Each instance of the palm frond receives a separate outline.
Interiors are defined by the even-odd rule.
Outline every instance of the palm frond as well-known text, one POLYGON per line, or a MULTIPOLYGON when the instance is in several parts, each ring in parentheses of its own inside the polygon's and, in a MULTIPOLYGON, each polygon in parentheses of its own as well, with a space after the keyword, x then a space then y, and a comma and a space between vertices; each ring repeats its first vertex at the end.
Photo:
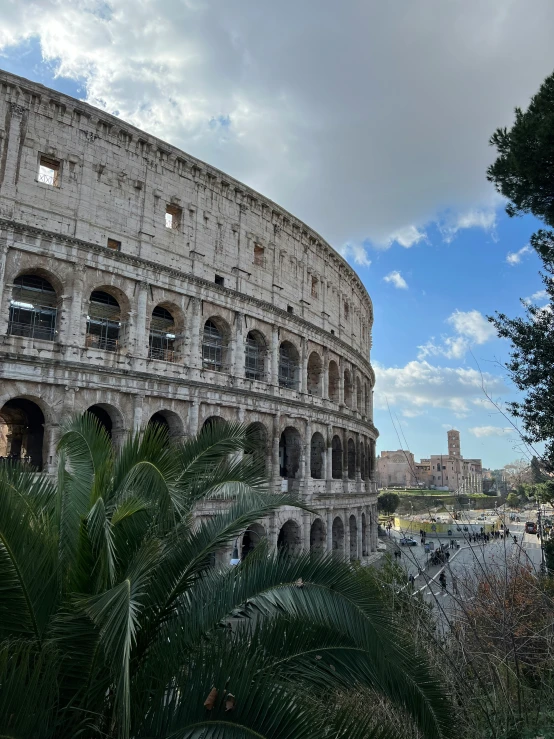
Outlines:
POLYGON ((92 553, 94 560, 94 570, 97 583, 96 588, 109 588, 114 584, 115 572, 115 553, 114 540, 111 521, 107 515, 103 498, 99 496, 86 517, 86 528, 90 540, 92 553))

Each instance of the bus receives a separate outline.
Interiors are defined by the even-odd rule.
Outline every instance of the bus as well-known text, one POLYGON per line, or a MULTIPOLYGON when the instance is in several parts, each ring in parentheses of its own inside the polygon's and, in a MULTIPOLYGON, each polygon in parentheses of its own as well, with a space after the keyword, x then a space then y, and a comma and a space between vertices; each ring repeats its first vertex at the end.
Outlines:
POLYGON ((537 526, 536 522, 531 521, 527 521, 525 525, 525 531, 526 533, 535 534, 537 533, 537 526))

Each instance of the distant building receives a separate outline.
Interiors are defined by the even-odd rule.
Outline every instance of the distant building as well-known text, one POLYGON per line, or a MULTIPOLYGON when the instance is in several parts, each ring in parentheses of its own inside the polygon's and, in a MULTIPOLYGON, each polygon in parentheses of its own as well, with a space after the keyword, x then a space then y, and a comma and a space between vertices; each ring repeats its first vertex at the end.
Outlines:
POLYGON ((464 459, 461 454, 460 439, 460 433, 456 430, 449 430, 447 434, 448 440, 448 455, 433 455, 416 463, 412 453, 404 450, 388 451, 383 451, 377 459, 378 483, 380 487, 423 487, 433 489, 442 489, 465 494, 482 492, 483 468, 481 459, 464 459))

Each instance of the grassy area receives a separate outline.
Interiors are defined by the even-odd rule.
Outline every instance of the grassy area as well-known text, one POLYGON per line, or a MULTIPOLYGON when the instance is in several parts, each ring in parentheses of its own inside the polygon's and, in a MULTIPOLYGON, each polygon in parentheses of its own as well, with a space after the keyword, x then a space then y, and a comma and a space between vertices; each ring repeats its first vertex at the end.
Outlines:
POLYGON ((483 493, 469 494, 461 494, 457 497, 454 493, 447 491, 414 489, 402 490, 404 489, 381 489, 379 493, 392 492, 397 494, 401 497, 406 496, 433 497, 443 497, 445 498, 458 497, 474 499, 493 498, 495 496, 488 496, 483 493))

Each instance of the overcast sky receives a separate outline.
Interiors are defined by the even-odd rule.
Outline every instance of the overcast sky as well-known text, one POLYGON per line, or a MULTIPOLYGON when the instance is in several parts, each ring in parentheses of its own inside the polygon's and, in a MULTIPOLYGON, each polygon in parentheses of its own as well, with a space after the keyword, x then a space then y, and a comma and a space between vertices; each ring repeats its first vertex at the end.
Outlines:
POLYGON ((0 63, 2 67, 87 100, 217 166, 270 197, 308 223, 346 257, 358 271, 375 303, 373 360, 378 374, 376 424, 381 430, 380 449, 396 449, 399 444, 386 403, 402 425, 408 444, 417 457, 445 451, 447 426, 462 430, 462 454, 482 457, 486 465, 498 466, 522 455, 508 422, 483 401, 480 370, 494 397, 506 402, 515 396, 500 367, 509 347, 496 337, 482 316, 497 309, 512 315, 522 311, 517 299, 541 292, 537 258, 524 247, 536 224, 532 219, 509 220, 503 213, 503 205, 486 180, 485 171, 494 154, 487 141, 496 127, 511 124, 514 105, 525 106, 546 75, 554 70, 554 2, 550 0, 301 0, 205 0, 18 1, 1 0, 0 63))

